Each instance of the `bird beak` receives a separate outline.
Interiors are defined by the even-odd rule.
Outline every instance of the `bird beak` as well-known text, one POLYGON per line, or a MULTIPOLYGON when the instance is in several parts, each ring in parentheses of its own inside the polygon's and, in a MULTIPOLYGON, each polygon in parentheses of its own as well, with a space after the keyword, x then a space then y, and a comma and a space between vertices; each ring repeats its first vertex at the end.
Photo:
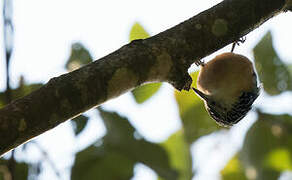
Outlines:
POLYGON ((197 95, 204 100, 208 101, 206 100, 208 100, 208 96, 206 95, 202 92, 195 88, 192 88, 197 95))

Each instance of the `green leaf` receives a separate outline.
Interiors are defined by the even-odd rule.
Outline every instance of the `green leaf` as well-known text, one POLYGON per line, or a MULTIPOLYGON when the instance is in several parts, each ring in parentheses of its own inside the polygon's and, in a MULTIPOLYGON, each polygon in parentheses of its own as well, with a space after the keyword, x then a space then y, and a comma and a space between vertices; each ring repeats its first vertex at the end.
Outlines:
MULTIPOLYGON (((204 103, 203 102, 193 91, 194 90, 186 91, 184 90, 180 92, 179 91, 175 91, 175 95, 176 101, 178 105, 180 116, 183 123, 184 132, 186 137, 187 142, 191 144, 193 142, 198 138, 204 135, 208 134, 217 130, 221 128, 216 124, 214 120, 211 119, 204 107, 204 103)), ((192 87, 195 87, 194 82, 195 84, 198 74, 198 72, 196 72, 191 74, 193 81, 192 87)))
POLYGON ((134 40, 141 39, 145 39, 149 37, 150 36, 148 32, 137 22, 132 26, 132 27, 130 31, 129 40, 130 42, 134 40))
POLYGON ((258 120, 251 128, 248 132, 242 149, 240 153, 240 156, 244 163, 246 169, 253 168, 258 179, 268 180, 269 179, 277 179, 282 171, 291 170, 292 166, 291 158, 292 148, 292 116, 285 114, 279 115, 275 115, 258 112, 258 120))
POLYGON ((273 47, 272 42, 272 36, 270 32, 268 32, 254 48, 253 51, 255 59, 255 63, 256 67, 259 77, 260 81, 263 83, 263 87, 266 92, 271 95, 276 95, 280 94, 280 93, 288 90, 292 90, 292 79, 287 67, 286 66, 281 60, 273 47))
POLYGON ((276 148, 276 149, 267 154, 264 164, 268 167, 279 171, 290 170, 290 171, 292 170, 291 153, 287 149, 283 148, 276 148))
POLYGON ((192 160, 190 150, 190 146, 186 141, 184 135, 183 130, 180 130, 170 136, 166 141, 162 143, 162 145, 166 150, 168 153, 170 160, 171 166, 179 172, 179 175, 178 180, 187 180, 191 179, 193 175, 192 170, 192 160))
POLYGON ((81 67, 84 65, 88 64, 88 63, 92 62, 93 59, 89 51, 80 43, 74 43, 71 47, 71 54, 66 64, 66 68, 68 71, 72 71, 81 67))
POLYGON ((143 139, 142 137, 131 125, 126 118, 122 117, 114 112, 110 112, 99 109, 101 116, 105 123, 107 130, 107 135, 103 139, 104 144, 106 147, 117 151, 124 156, 136 162, 140 162, 146 165, 154 170, 160 176, 166 179, 171 180, 175 180, 177 176, 176 171, 170 166, 168 157, 167 153, 164 148, 159 145, 160 144, 151 143, 143 139))
POLYGON ((87 116, 83 115, 80 115, 76 117, 71 120, 71 121, 75 135, 77 135, 84 130, 85 127, 87 123, 89 118, 87 116))
MULTIPOLYGON (((160 88, 162 83, 150 83, 138 87, 133 90, 132 93, 136 102, 139 104, 141 104, 147 100, 155 94, 160 88)), ((144 39, 149 37, 149 33, 147 33, 145 29, 138 23, 136 23, 132 26, 129 37, 129 41, 132 41, 138 39, 144 39)))
POLYGON ((77 153, 74 165, 73 165, 71 173, 71 179, 74 180, 86 179, 91 180, 89 179, 111 180, 129 180, 133 176, 133 172, 134 162, 117 151, 111 149, 107 149, 103 146, 98 147, 94 146, 91 146, 80 152, 77 153))
POLYGON ((132 176, 133 168, 134 164, 139 162, 148 166, 158 173, 158 175, 166 179, 171 180, 177 179, 177 172, 170 166, 167 152, 165 150, 161 145, 149 142, 143 139, 136 130, 128 121, 127 119, 114 112, 109 112, 98 108, 98 109, 107 129, 107 134, 102 139, 98 141, 96 146, 92 146, 85 150, 78 153, 71 174, 72 179, 130 179, 132 176))
POLYGON ((134 97, 135 101, 139 104, 141 104, 147 100, 155 94, 160 88, 162 84, 163 83, 150 83, 138 87, 131 91, 134 97))
POLYGON ((247 180, 247 177, 246 179, 244 168, 241 163, 239 159, 238 160, 238 155, 235 155, 226 165, 223 170, 220 171, 222 178, 222 180, 247 180))

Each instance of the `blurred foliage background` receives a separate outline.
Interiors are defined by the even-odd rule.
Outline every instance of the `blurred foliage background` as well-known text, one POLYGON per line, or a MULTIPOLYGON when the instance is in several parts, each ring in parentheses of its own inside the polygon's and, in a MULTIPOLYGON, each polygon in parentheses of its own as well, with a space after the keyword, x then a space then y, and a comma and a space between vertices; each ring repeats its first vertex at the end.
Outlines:
MULTIPOLYGON (((221 133, 226 133, 233 130, 219 127, 208 115, 201 100, 191 91, 185 91, 179 92, 174 89, 172 98, 176 101, 182 125, 181 129, 171 135, 167 140, 157 143, 147 141, 130 122, 128 118, 113 111, 105 110, 102 105, 95 110, 102 119, 106 129, 106 135, 75 154, 75 159, 71 171, 71 179, 129 180, 134 176, 134 167, 138 162, 154 170, 160 180, 188 180, 196 177, 199 164, 195 166, 193 161, 197 158, 191 152, 191 146, 202 137, 212 134, 221 133)), ((242 145, 231 157, 218 173, 221 180, 249 180, 253 179, 266 180, 278 179, 283 172, 288 172, 292 170, 292 116, 288 114, 279 114, 261 110, 258 104, 252 111, 256 119, 247 132, 242 145)), ((254 63, 259 76, 259 80, 262 84, 262 92, 267 96, 273 96, 277 98, 280 94, 291 91, 292 87, 291 81, 292 65, 284 63, 278 55, 273 46, 273 36, 268 31, 253 49, 254 63)), ((57 177, 62 178, 61 174, 50 159, 45 149, 39 146, 37 142, 33 140, 27 144, 34 144, 42 151, 43 158, 33 162, 21 161, 13 157, 13 153, 0 159, 0 180, 17 179, 38 179, 39 174, 44 170, 43 165, 44 161, 49 162, 57 177)), ((69 72, 93 61, 90 51, 80 42, 72 44, 71 53, 65 66, 69 72)), ((40 87, 42 83, 29 84, 21 77, 17 88, 6 90, 0 93, 0 106, 7 104, 7 90, 12 100, 23 96, 40 87)), ((152 96, 158 93, 163 83, 151 83, 138 87, 130 92, 138 105, 150 101, 152 96)), ((71 120, 72 128, 77 139, 89 124, 90 117, 84 114, 71 120)), ((130 30, 129 41, 146 38, 150 35, 139 23, 135 23, 130 30)), ((192 71, 191 75, 193 80, 194 87, 198 71, 192 71)), ((28 153, 25 145, 16 150, 20 153, 28 153)))

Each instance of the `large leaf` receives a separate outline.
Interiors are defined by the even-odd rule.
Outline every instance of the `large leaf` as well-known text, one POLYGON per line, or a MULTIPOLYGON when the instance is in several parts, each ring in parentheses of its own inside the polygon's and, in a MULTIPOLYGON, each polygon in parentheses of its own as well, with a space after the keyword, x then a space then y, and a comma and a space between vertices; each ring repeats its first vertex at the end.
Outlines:
POLYGON ((107 135, 97 142, 98 146, 92 146, 86 150, 78 153, 72 171, 71 177, 75 179, 98 179, 100 178, 91 178, 97 176, 97 172, 101 174, 105 177, 99 179, 118 179, 117 177, 123 177, 119 179, 129 179, 132 176, 134 164, 139 162, 148 166, 157 172, 160 177, 171 180, 175 180, 177 176, 176 171, 170 166, 167 153, 161 145, 149 142, 143 139, 131 125, 127 119, 114 112, 109 112, 99 108, 100 114, 107 128, 107 135), (115 177, 112 177, 114 173, 115 177))
POLYGON ((248 132, 244 143, 242 151, 240 152, 240 156, 244 163, 246 169, 253 169, 256 175, 257 179, 261 180, 277 179, 282 171, 288 170, 292 170, 292 129, 292 118, 289 114, 277 115, 267 114, 258 112, 258 120, 251 128, 248 132))
MULTIPOLYGON (((220 128, 215 122, 216 121, 212 120, 206 111, 204 107, 204 103, 203 102, 193 91, 194 90, 186 91, 182 90, 184 91, 178 92, 180 91, 175 91, 175 95, 176 101, 178 105, 179 110, 181 119, 183 123, 184 132, 188 143, 191 143, 201 136, 208 134, 220 128)), ((193 81, 192 87, 195 87, 194 83, 195 83, 197 78, 198 72, 196 72, 191 74, 193 81)))
POLYGON ((71 120, 71 121, 75 135, 77 135, 83 131, 86 126, 87 123, 89 118, 87 116, 83 115, 80 115, 76 117, 71 120))
POLYGON ((104 121, 108 132, 104 139, 104 143, 106 146, 116 150, 120 153, 133 160, 137 162, 140 162, 148 166, 154 170, 162 177, 166 179, 176 179, 177 175, 176 171, 172 169, 169 163, 168 155, 164 148, 157 144, 148 142, 141 137, 135 129, 131 125, 126 118, 120 116, 116 113, 112 112, 108 112, 100 109, 100 114, 104 121))
POLYGON ((183 130, 180 130, 170 136, 166 141, 162 143, 162 146, 165 147, 165 148, 168 153, 170 160, 171 166, 176 169, 179 173, 179 175, 178 180, 189 180, 191 179, 193 175, 192 170, 192 160, 190 150, 190 146, 186 141, 184 135, 183 130))
MULTIPOLYGON (((138 87, 136 88, 132 91, 132 95, 134 96, 135 101, 139 104, 140 104, 144 102, 154 95, 160 88, 162 83, 150 83, 138 87)), ((138 23, 136 23, 132 26, 129 37, 129 41, 132 41, 138 39, 144 39, 149 37, 149 33, 147 33, 145 29, 138 23)))
POLYGON ((88 50, 80 43, 74 43, 71 48, 71 54, 66 64, 66 68, 68 71, 72 71, 81 67, 84 65, 88 64, 88 63, 92 62, 93 59, 88 50))
POLYGON ((292 90, 292 79, 287 67, 286 66, 281 60, 273 47, 272 42, 272 36, 270 32, 268 32, 254 48, 253 50, 255 61, 256 67, 259 77, 260 81, 263 83, 263 87, 266 92, 271 95, 277 95, 284 91, 288 90, 292 90))

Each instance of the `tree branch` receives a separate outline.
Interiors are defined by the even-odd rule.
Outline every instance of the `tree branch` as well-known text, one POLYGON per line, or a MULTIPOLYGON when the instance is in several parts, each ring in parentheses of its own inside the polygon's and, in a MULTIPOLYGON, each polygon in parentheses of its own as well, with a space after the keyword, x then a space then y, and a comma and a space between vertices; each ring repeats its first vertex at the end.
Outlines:
POLYGON ((267 20, 277 14, 281 12, 285 4, 285 0, 225 0, 219 4, 201 13, 174 27, 145 40, 136 40, 122 47, 116 51, 90 64, 70 73, 51 79, 48 83, 39 89, 24 97, 12 102, 0 110, 0 155, 38 135, 81 113, 110 99, 120 95, 129 90, 144 83, 157 81, 162 82, 169 82, 178 90, 184 89, 189 90, 192 81, 187 71, 191 64, 209 54, 237 40, 259 26, 267 20))

